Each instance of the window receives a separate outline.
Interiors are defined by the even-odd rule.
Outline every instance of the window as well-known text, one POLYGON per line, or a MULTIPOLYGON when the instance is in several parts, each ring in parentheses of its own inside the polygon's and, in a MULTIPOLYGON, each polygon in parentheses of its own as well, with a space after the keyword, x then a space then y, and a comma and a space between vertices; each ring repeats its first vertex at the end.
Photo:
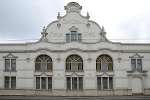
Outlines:
POLYGON ((81 57, 77 55, 69 55, 71 56, 67 57, 66 62, 66 70, 73 70, 71 71, 83 70, 83 61, 81 57))
POLYGON ((140 59, 131 59, 131 66, 132 70, 135 70, 136 69, 140 71, 142 70, 142 60, 140 59))
POLYGON ((113 77, 97 77, 97 88, 100 89, 113 89, 113 77))
POLYGON ((46 71, 47 70, 52 70, 52 60, 49 56, 45 55, 41 55, 37 57, 36 60, 35 64, 35 68, 36 72, 38 70, 46 71))
POLYGON ((83 88, 83 77, 67 77, 67 90, 82 90, 83 88))
POLYGON ((5 89, 15 89, 16 87, 16 77, 5 77, 5 89))
POLYGON ((76 32, 77 31, 71 31, 71 34, 66 34, 66 42, 73 41, 81 41, 82 39, 81 34, 76 32))
POLYGON ((98 57, 96 61, 96 70, 104 70, 102 71, 109 70, 113 70, 113 62, 111 57, 107 55, 102 55, 98 57))
POLYGON ((52 89, 52 77, 36 77, 36 89, 52 89))
POLYGON ((16 59, 5 59, 5 70, 9 71, 8 70, 16 71, 16 59))

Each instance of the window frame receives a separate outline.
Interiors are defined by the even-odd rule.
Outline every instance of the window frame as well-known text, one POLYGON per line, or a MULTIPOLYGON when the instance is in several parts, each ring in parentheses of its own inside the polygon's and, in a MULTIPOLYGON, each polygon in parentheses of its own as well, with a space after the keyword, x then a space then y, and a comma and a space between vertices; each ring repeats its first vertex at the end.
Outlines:
POLYGON ((16 89, 16 87, 17 83, 16 85, 17 80, 16 76, 4 76, 4 89, 12 89, 16 89), (6 78, 8 78, 7 83, 8 81, 8 87, 6 88, 6 78), (13 82, 15 82, 14 88, 13 86, 13 82), (11 79, 14 78, 15 78, 15 81, 11 79))
POLYGON ((142 59, 143 58, 131 58, 130 63, 131 61, 131 70, 134 71, 135 70, 142 71, 142 62, 143 62, 142 59), (132 69, 132 63, 133 65, 132 60, 135 60, 135 69, 132 69), (141 69, 138 68, 138 63, 139 65, 138 60, 140 60, 141 62, 141 69))
POLYGON ((66 60, 65 65, 66 63, 66 71, 83 71, 83 59, 78 55, 71 55, 67 57, 66 60), (77 67, 76 65, 77 70, 73 70, 72 66, 73 68, 72 64, 73 66, 73 62, 71 61, 76 61, 76 63, 77 67), (78 62, 78 60, 79 60, 79 61, 78 62))
POLYGON ((112 76, 105 76, 107 77, 102 76, 98 76, 97 79, 97 86, 97 90, 110 90, 114 89, 114 77, 112 76), (107 87, 108 88, 104 89, 103 85, 104 87, 104 83, 103 79, 106 78, 107 80, 107 87), (112 78, 112 88, 110 88, 110 78, 112 78), (100 78, 100 82, 99 84, 98 81, 99 82, 98 79, 99 78, 100 78), (98 85, 100 84, 100 89, 98 85))
POLYGON ((35 88, 36 90, 52 90, 53 87, 52 86, 53 86, 53 77, 52 76, 42 77, 41 76, 37 76, 35 77, 35 88), (45 88, 42 88, 42 78, 45 78, 46 81, 45 81, 45 85, 47 86, 45 88), (51 83, 51 86, 49 87, 49 83, 51 83), (38 86, 37 86, 37 82, 39 82, 38 86), (49 81, 49 78, 51 79, 51 81, 49 81), (37 81, 38 78, 40 79, 37 81), (39 86, 39 87, 38 87, 39 86))
POLYGON ((82 34, 77 32, 78 31, 70 31, 70 33, 66 33, 66 42, 72 42, 70 41, 76 42, 74 41, 82 42, 82 34), (75 40, 74 38, 75 36, 75 40), (76 34, 73 34, 74 33, 76 34), (69 37, 69 38, 68 39, 68 37, 69 37), (79 37, 80 37, 80 38, 79 39, 79 37))
POLYGON ((70 77, 66 77, 66 90, 83 90, 83 81, 83 77, 72 77, 68 76, 70 77), (76 82, 77 88, 73 88, 73 84, 74 84, 76 83, 72 80, 76 78, 78 80, 76 82), (69 78, 70 81, 68 81, 69 78), (81 83, 82 86, 80 86, 81 83), (68 87, 69 84, 69 89, 68 87), (81 79, 82 81, 80 81, 81 79))
POLYGON ((114 70, 113 61, 112 57, 106 54, 101 54, 103 55, 98 56, 96 60, 96 71, 113 71, 114 70), (103 68, 103 61, 106 61, 107 65, 105 66, 108 68, 103 68), (109 62, 109 60, 110 60, 110 61, 109 62))
POLYGON ((53 69, 53 62, 51 57, 47 55, 40 55, 36 57, 35 62, 35 71, 52 71, 53 69), (44 69, 42 66, 42 64, 45 64, 46 66, 44 69), (43 62, 41 61, 45 61, 45 63, 43 62), (41 58, 42 57, 44 58, 41 58), (45 59, 46 58, 48 59, 45 59), (50 60, 50 61, 49 62, 49 60, 50 60), (49 67, 49 65, 50 65, 50 66, 49 67), (49 70, 49 68, 50 68, 50 69, 49 70))
POLYGON ((4 64, 5 62, 4 66, 5 64, 5 71, 12 71, 16 71, 17 63, 17 62, 16 58, 5 58, 4 64), (8 70, 7 70, 6 65, 9 64, 9 66, 8 70), (12 65, 15 64, 14 70, 13 69, 12 65), (15 63, 11 61, 14 60, 15 60, 15 63), (5 61, 8 60, 9 60, 9 62, 5 61))

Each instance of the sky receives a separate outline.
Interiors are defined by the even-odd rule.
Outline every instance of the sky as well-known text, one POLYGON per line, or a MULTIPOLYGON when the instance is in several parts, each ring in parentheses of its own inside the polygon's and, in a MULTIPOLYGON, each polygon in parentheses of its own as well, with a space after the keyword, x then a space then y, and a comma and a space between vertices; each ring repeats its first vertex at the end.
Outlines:
POLYGON ((5 43, 22 42, 35 41, 39 39, 40 39, 43 26, 47 26, 51 21, 57 20, 57 14, 59 11, 61 16, 65 15, 66 11, 64 10, 64 6, 65 6, 70 2, 78 2, 82 7, 81 14, 85 16, 89 11, 90 19, 96 22, 101 26, 104 26, 107 33, 106 36, 109 40, 113 42, 132 43, 150 43, 150 0, 73 0, 75 1, 69 0, 0 0, 0 43, 5 43))

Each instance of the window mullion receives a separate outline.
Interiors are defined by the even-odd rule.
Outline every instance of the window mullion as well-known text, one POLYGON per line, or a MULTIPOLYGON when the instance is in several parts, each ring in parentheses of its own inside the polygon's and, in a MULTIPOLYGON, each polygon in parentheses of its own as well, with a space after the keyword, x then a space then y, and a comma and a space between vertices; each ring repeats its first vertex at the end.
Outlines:
POLYGON ((79 90, 79 77, 77 77, 77 90, 79 90))
POLYGON ((11 77, 9 75, 9 89, 11 89, 11 77))
POLYGON ((70 77, 70 82, 71 80, 70 84, 71 82, 71 91, 72 89, 72 77, 70 77))
POLYGON ((12 67, 11 62, 11 58, 9 62, 10 64, 10 66, 9 70, 13 69, 11 67, 12 67))
POLYGON ((101 89, 103 89, 103 77, 101 77, 101 89))
POLYGON ((41 84, 42 86, 41 81, 41 76, 40 79, 40 90, 41 88, 41 84))
POLYGON ((108 90, 109 88, 109 76, 107 80, 108 82, 108 90))

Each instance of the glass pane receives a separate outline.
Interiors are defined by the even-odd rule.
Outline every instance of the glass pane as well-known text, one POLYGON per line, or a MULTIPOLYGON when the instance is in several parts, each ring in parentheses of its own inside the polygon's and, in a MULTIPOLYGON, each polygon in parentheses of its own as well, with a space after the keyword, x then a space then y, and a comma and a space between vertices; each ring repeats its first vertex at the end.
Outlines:
POLYGON ((40 70, 41 68, 40 67, 40 63, 36 63, 35 68, 35 70, 40 70))
POLYGON ((136 63, 136 59, 131 59, 131 63, 136 63))
POLYGON ((16 63, 16 59, 11 59, 11 63, 16 63))
POLYGON ((9 77, 5 77, 5 89, 9 89, 9 77))
POLYGON ((67 89, 71 90, 71 82, 70 77, 67 77, 67 89))
POLYGON ((108 66, 108 62, 106 60, 102 60, 101 62, 102 66, 102 70, 107 70, 108 66))
POLYGON ((47 70, 47 61, 46 60, 42 60, 41 63, 41 70, 47 70))
POLYGON ((36 77, 36 89, 40 89, 40 77, 36 77))
POLYGON ((71 31, 71 41, 76 41, 77 39, 77 35, 76 37, 77 32, 75 31, 71 31))
POLYGON ((108 86, 107 77, 103 77, 103 89, 108 89, 108 86))
POLYGON ((141 59, 137 59, 137 66, 138 70, 140 70, 141 72, 142 68, 142 63, 141 59))
POLYGON ((10 68, 10 63, 6 63, 5 66, 5 70, 9 70, 10 68))
POLYGON ((12 63, 11 66, 11 70, 14 71, 16 70, 16 63, 12 63))
POLYGON ((81 77, 79 77, 79 89, 83 89, 83 78, 81 77))
POLYGON ((66 42, 69 42, 70 40, 70 34, 66 34, 66 42))
POLYGON ((78 63, 78 70, 83 70, 82 63, 78 63))
POLYGON ((97 88, 100 89, 101 89, 101 77, 97 77, 97 88))
POLYGON ((78 66, 78 62, 76 60, 72 60, 71 65, 72 70, 75 71, 77 70, 78 66))
POLYGON ((72 89, 75 90, 77 89, 77 77, 73 77, 72 80, 72 89))
POLYGON ((96 63, 97 67, 96 71, 97 70, 101 70, 101 63, 96 63))
POLYGON ((11 88, 16 88, 16 77, 11 77, 11 88))
POLYGON ((81 41, 81 34, 78 34, 78 41, 81 41))
POLYGON ((5 70, 10 70, 10 59, 5 59, 5 70))
POLYGON ((108 63, 108 70, 113 70, 113 63, 108 63))
POLYGON ((46 77, 41 77, 41 82, 42 84, 41 89, 46 89, 46 77))
POLYGON ((109 77, 109 89, 113 89, 113 78, 111 77, 109 77))
POLYGON ((72 64, 70 63, 66 63, 66 70, 71 70, 70 65, 72 64))
POLYGON ((47 70, 52 70, 52 63, 47 63, 47 70))
POLYGON ((52 77, 48 77, 48 89, 52 89, 52 77))

